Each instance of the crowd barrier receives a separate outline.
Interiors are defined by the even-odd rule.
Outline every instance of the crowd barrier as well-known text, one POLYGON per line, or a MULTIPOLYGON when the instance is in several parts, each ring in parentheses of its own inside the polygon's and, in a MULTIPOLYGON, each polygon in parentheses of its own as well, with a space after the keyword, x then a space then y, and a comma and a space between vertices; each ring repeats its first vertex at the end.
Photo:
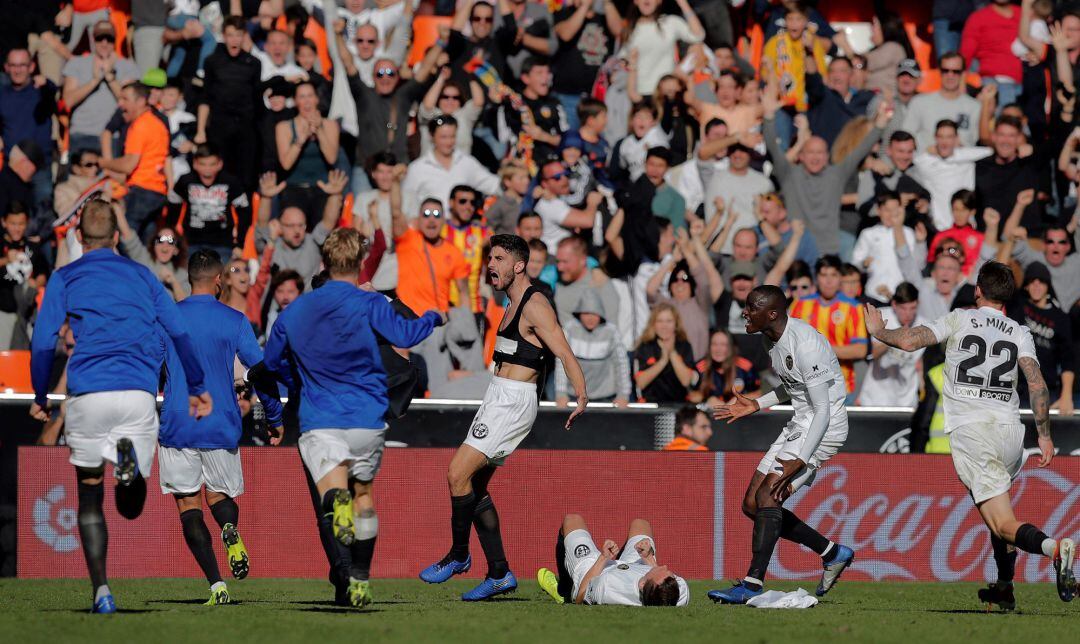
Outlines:
MULTIPOLYGON (((513 455, 493 480, 491 491, 499 511, 509 562, 519 577, 530 577, 539 566, 553 566, 555 537, 563 514, 583 513, 597 542, 607 537, 622 541, 631 518, 644 517, 653 522, 660 559, 688 579, 741 577, 749 560, 752 522, 741 514, 741 500, 760 455, 748 453, 674 453, 634 451, 523 450, 513 455)), ((813 488, 797 493, 786 505, 828 537, 856 548, 857 560, 844 578, 868 580, 978 581, 996 578, 988 534, 946 456, 921 455, 839 454, 820 471, 813 488)), ((316 533, 314 514, 297 450, 290 448, 242 448, 247 492, 239 499, 241 531, 252 555, 251 576, 325 578, 329 570, 316 533)), ((381 527, 372 575, 387 578, 413 577, 426 565, 442 557, 449 545, 449 503, 445 475, 452 449, 389 448, 374 489, 381 527)), ((18 493, 18 575, 25 578, 86 576, 77 531, 75 481, 65 448, 25 447, 19 449, 19 469, 34 475, 20 478, 18 493)), ((124 520, 114 511, 111 486, 105 487, 110 532, 109 570, 112 577, 200 577, 198 569, 184 543, 174 502, 159 491, 155 469, 144 513, 134 521, 124 520)), ((1021 517, 1058 537, 1080 538, 1077 500, 1080 493, 1080 458, 1062 456, 1043 470, 1027 464, 1012 490, 1021 517)), ((769 577, 814 582, 820 573, 820 560, 808 551, 785 542, 778 547, 769 577)), ((1021 554, 1017 567, 1017 581, 1050 581, 1053 574, 1045 559, 1021 554)), ((467 576, 478 579, 486 567, 477 564, 467 576)), ((473 556, 483 556, 474 536, 473 556)))

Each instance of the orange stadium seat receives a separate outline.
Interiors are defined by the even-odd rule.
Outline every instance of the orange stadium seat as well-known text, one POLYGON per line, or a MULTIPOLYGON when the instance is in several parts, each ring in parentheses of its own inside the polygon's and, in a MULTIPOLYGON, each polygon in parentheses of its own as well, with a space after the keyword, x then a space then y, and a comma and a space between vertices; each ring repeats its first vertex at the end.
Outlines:
POLYGON ((0 351, 0 393, 33 393, 33 388, 31 383, 30 366, 30 351, 0 351))

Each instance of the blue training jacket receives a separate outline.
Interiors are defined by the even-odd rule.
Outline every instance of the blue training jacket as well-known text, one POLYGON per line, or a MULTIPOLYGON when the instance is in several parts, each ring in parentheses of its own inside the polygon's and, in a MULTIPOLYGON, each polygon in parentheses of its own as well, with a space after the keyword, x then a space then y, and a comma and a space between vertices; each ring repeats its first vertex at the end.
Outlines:
POLYGON ((175 302, 149 268, 116 254, 111 248, 90 250, 80 258, 53 273, 48 283, 32 338, 31 372, 36 402, 42 405, 46 403, 58 332, 65 320, 69 321, 76 344, 67 366, 68 390, 71 395, 108 391, 139 390, 157 395, 161 367, 164 361, 164 334, 175 342, 186 376, 188 389, 193 396, 205 392, 204 375, 175 302))
POLYGON ((382 295, 361 290, 349 283, 331 280, 319 289, 303 295, 289 305, 275 321, 264 350, 264 365, 285 378, 299 378, 300 398, 299 415, 301 432, 317 429, 383 429, 388 403, 386 374, 380 358, 375 331, 396 347, 412 347, 430 335, 441 319, 437 312, 431 311, 412 321, 400 317, 382 295))
MULTIPOLYGON (((169 341, 166 363, 166 380, 159 438, 160 445, 177 448, 235 449, 241 436, 242 420, 234 388, 234 361, 237 356, 244 366, 250 368, 262 360, 262 353, 252 328, 245 315, 219 302, 212 295, 192 295, 178 304, 180 314, 192 337, 198 359, 205 375, 205 383, 214 401, 213 412, 208 416, 197 420, 190 415, 184 368, 173 343, 169 341)), ((274 426, 281 424, 282 406, 274 391, 269 395, 256 391, 266 411, 268 422, 274 426)))

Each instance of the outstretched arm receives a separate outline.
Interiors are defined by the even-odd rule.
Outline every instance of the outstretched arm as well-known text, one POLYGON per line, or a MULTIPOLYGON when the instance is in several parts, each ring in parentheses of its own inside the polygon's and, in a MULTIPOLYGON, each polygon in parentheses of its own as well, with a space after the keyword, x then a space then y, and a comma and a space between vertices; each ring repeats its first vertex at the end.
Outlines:
POLYGON ((868 333, 878 340, 892 347, 910 352, 937 344, 938 340, 934 332, 926 326, 892 329, 886 329, 880 312, 877 307, 866 303, 865 307, 866 315, 866 325, 868 333))
POLYGON ((1043 378, 1038 362, 1034 359, 1029 357, 1019 357, 1019 366, 1028 384, 1030 405, 1035 418, 1039 446, 1042 452, 1042 458, 1038 466, 1043 467, 1049 464, 1053 456, 1054 450, 1050 430, 1049 406, 1050 402, 1050 393, 1043 378))

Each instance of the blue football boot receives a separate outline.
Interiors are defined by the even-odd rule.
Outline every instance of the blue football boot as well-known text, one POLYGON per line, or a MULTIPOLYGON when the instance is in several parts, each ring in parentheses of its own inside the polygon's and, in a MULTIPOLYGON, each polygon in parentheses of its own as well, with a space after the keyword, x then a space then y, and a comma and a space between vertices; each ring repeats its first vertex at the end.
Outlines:
POLYGON ((448 558, 442 560, 425 568, 419 575, 420 579, 430 584, 442 583, 448 580, 453 576, 458 574, 462 574, 469 571, 471 567, 471 554, 462 562, 454 561, 448 558))
POLYGON ((844 570, 854 561, 854 553, 852 549, 840 544, 836 544, 838 551, 835 557, 828 563, 824 563, 822 576, 816 591, 816 595, 820 597, 825 595, 836 583, 844 570))
POLYGON ((707 593, 708 598, 717 603, 732 604, 744 604, 749 600, 763 593, 764 589, 753 590, 748 587, 741 581, 727 590, 712 590, 707 593))
POLYGON ((516 590, 518 585, 515 577, 512 572, 508 571, 506 575, 500 579, 494 579, 487 577, 476 587, 462 595, 462 601, 479 601, 486 600, 498 595, 512 592, 516 590))

